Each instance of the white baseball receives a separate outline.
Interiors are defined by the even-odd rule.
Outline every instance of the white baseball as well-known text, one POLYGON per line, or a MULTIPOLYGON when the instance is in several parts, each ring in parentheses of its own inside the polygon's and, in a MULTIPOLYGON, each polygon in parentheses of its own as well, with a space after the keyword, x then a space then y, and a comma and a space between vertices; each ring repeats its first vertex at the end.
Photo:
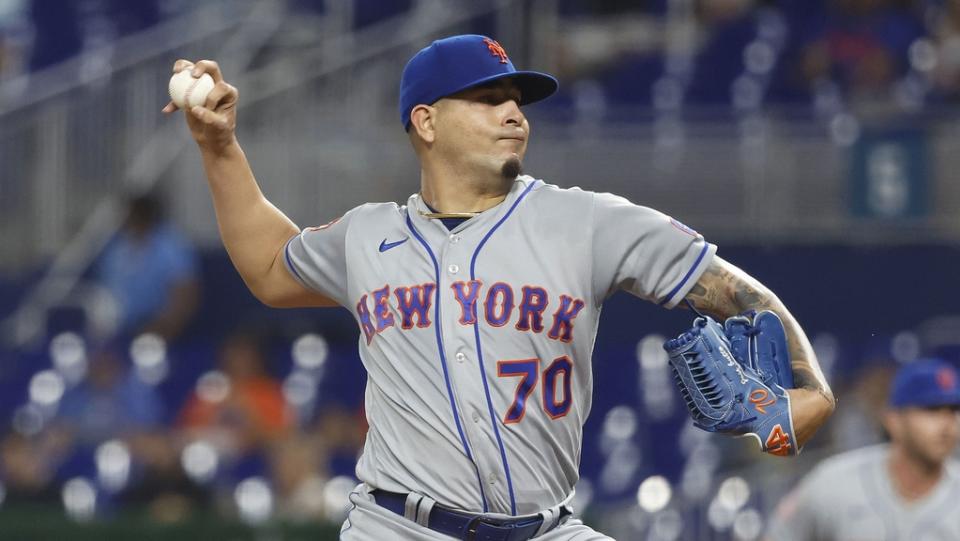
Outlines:
POLYGON ((168 89, 171 99, 177 107, 183 109, 204 104, 209 93, 214 88, 214 82, 210 75, 205 73, 198 78, 194 78, 191 74, 191 68, 187 68, 173 75, 170 80, 168 89))

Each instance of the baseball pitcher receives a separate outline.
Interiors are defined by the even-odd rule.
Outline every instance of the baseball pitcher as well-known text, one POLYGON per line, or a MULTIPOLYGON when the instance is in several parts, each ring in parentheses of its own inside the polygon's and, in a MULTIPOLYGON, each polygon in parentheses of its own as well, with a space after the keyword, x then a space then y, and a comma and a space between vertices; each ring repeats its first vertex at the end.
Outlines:
POLYGON ((327 224, 301 230, 263 196, 234 134, 238 95, 213 61, 177 61, 173 69, 211 75, 216 84, 203 105, 185 111, 186 120, 201 152, 223 242, 237 269, 256 298, 273 307, 342 306, 351 312, 359 328, 359 353, 368 375, 365 399, 370 430, 356 471, 361 483, 350 497, 354 505, 340 535, 346 540, 569 540, 608 539, 572 517, 570 505, 578 478, 582 429, 591 407, 591 356, 603 301, 619 289, 671 309, 684 300, 704 314, 687 333, 668 345, 680 388, 698 425, 710 430, 758 437, 764 450, 778 454, 794 454, 834 410, 834 401, 805 333, 775 295, 744 272, 715 255, 716 247, 674 219, 615 195, 558 187, 522 173, 531 128, 520 107, 553 95, 559 83, 549 74, 516 70, 503 46, 480 35, 459 35, 433 42, 410 59, 400 80, 399 117, 421 166, 419 190, 403 204, 369 202, 327 224), (782 347, 777 355, 749 355, 759 341, 782 347), (784 339, 776 339, 778 327, 739 313, 773 313, 784 339), (715 318, 741 317, 717 335, 715 318))

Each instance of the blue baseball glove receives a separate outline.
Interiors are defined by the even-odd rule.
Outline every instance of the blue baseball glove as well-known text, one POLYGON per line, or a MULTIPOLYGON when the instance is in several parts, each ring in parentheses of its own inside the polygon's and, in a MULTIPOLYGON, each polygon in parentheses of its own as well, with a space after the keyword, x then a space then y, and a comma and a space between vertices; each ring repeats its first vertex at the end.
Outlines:
POLYGON ((794 386, 783 324, 774 312, 763 311, 757 314, 747 313, 729 318, 722 326, 710 317, 702 315, 695 319, 693 327, 676 338, 666 342, 663 347, 668 353, 675 380, 696 426, 707 431, 756 437, 763 451, 782 457, 798 453, 795 439, 787 389, 794 386))
POLYGON ((724 331, 730 343, 730 347, 734 357, 758 372, 766 386, 776 384, 786 389, 794 389, 794 384, 789 352, 787 346, 785 329, 778 315, 774 312, 765 310, 758 313, 751 311, 728 318, 724 323, 724 331))

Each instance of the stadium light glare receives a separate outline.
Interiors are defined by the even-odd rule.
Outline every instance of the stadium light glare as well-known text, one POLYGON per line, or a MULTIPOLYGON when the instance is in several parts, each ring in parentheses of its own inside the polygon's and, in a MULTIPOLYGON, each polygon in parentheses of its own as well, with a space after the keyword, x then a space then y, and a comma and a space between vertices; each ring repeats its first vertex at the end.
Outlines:
POLYGON ((667 509, 655 515, 651 528, 651 535, 650 539, 655 539, 659 541, 675 541, 680 538, 683 528, 683 519, 678 511, 674 509, 667 509))
POLYGON ((158 334, 146 333, 135 338, 131 343, 129 352, 135 368, 135 373, 140 380, 150 385, 157 385, 166 379, 169 371, 169 363, 167 357, 167 349, 166 342, 158 334))
POLYGON ((24 436, 34 436, 40 433, 45 425, 45 416, 41 408, 37 405, 33 403, 28 403, 17 408, 13 414, 12 425, 15 431, 24 436))
POLYGON ((658 475, 647 477, 640 485, 637 492, 637 501, 640 508, 649 513, 655 513, 664 509, 670 502, 672 495, 672 489, 670 483, 665 477, 658 475))
POLYGON ((251 477, 239 483, 234 492, 234 498, 241 519, 248 524, 259 524, 268 520, 272 514, 274 501, 273 494, 266 480, 261 477, 251 477))
POLYGON ((93 518, 96 510, 96 506, 97 496, 94 484, 88 479, 81 477, 77 477, 69 480, 64 484, 61 495, 63 504, 67 515, 72 519, 79 522, 86 522, 93 518))
POLYGON ((733 530, 734 538, 740 541, 753 541, 759 538, 763 530, 763 520, 760 514, 757 510, 751 508, 740 511, 736 516, 733 522, 733 530))
POLYGON ((725 531, 730 529, 735 518, 736 511, 725 505, 721 504, 718 498, 714 498, 708 506, 707 515, 708 522, 713 529, 717 531, 725 531))
POLYGON ((313 376, 300 370, 297 370, 286 378, 283 384, 283 393, 286 400, 289 404, 297 408, 306 406, 314 402, 317 396, 317 383, 313 376))
POLYGON ((349 477, 343 476, 336 476, 329 480, 323 490, 324 510, 324 514, 327 519, 334 522, 342 522, 346 517, 351 507, 349 496, 357 484, 355 480, 349 477))
POLYGON ((326 339, 322 335, 312 333, 301 336, 295 340, 292 346, 292 356, 294 361, 297 366, 305 370, 316 370, 321 368, 325 363, 329 354, 329 346, 326 339))
POLYGON ((62 376, 58 372, 48 369, 36 373, 31 379, 29 387, 29 394, 31 402, 44 407, 53 407, 57 405, 65 392, 65 382, 62 376))
POLYGON ((181 454, 181 464, 184 470, 191 479, 197 483, 204 484, 212 480, 216 475, 219 464, 219 457, 216 448, 208 442, 200 440, 191 443, 185 446, 181 454))
POLYGON ((662 346, 666 339, 665 337, 659 334, 650 334, 638 341, 636 351, 638 364, 642 370, 660 370, 668 368, 669 358, 662 346))
POLYGON ((734 511, 738 511, 746 504, 750 497, 751 493, 750 487, 746 480, 738 476, 734 476, 726 479, 722 482, 718 490, 717 497, 718 503, 734 511))
POLYGON ((131 462, 131 454, 126 444, 119 440, 109 440, 98 447, 95 452, 95 459, 97 470, 97 477, 100 484, 107 491, 113 493, 119 492, 126 488, 130 478, 131 462))
POLYGON ((212 403, 218 403, 224 401, 230 394, 231 385, 228 377, 223 373, 217 370, 213 370, 205 373, 198 378, 196 386, 196 392, 200 399, 212 403))
POLYGON ((578 517, 582 516, 589 507, 592 502, 594 496, 593 483, 589 478, 581 477, 579 481, 577 482, 573 500, 571 504, 574 510, 574 515, 578 517))
POLYGON ((65 332, 59 334, 52 339, 49 346, 49 354, 53 365, 64 379, 66 384, 71 387, 82 381, 87 372, 88 361, 85 343, 82 337, 76 333, 70 332, 65 332))
POLYGON ((623 405, 619 405, 609 410, 605 417, 603 428, 603 437, 612 439, 618 441, 630 440, 636 432, 637 426, 637 415, 634 409, 629 406, 623 405))

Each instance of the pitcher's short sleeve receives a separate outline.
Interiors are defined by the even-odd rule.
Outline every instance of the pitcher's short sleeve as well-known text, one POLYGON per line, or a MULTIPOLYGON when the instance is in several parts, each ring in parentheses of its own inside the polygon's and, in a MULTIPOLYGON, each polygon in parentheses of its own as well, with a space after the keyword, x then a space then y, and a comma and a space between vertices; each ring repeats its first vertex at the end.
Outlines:
POLYGON ((284 259, 287 269, 296 280, 306 287, 334 300, 342 305, 346 305, 347 289, 347 239, 351 222, 357 214, 357 209, 353 209, 341 217, 321 226, 305 228, 298 234, 289 239, 285 247, 284 259))
POLYGON ((592 246, 594 291, 598 299, 604 299, 620 288, 639 297, 671 308, 683 299, 710 263, 716 251, 716 246, 705 241, 703 236, 673 218, 653 209, 635 204, 624 198, 607 193, 595 193, 592 212, 593 241, 592 246))

